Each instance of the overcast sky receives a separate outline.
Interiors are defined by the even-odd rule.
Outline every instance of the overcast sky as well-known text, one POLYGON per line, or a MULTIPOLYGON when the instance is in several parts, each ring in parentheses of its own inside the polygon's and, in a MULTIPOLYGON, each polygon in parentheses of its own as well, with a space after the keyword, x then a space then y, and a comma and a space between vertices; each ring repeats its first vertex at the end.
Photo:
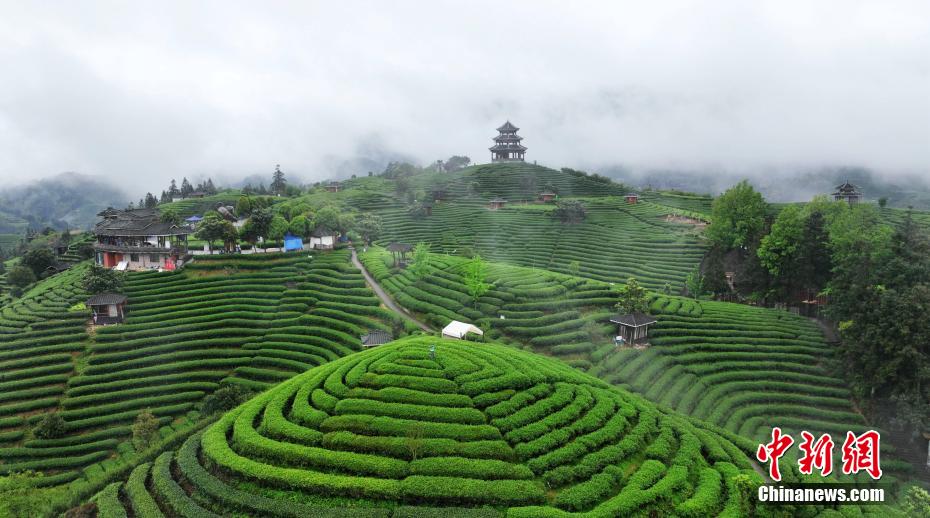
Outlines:
POLYGON ((495 127, 508 119, 520 126, 529 159, 549 166, 595 167, 612 164, 642 167, 718 168, 750 171, 756 168, 854 164, 891 172, 930 173, 930 1, 834 1, 478 2, 383 2, 31 2, 0 0, 0 186, 69 171, 105 175, 132 189, 161 189, 169 177, 234 177, 271 172, 277 162, 293 176, 313 181, 333 176, 343 161, 405 155, 423 163, 461 153, 486 163, 495 127))

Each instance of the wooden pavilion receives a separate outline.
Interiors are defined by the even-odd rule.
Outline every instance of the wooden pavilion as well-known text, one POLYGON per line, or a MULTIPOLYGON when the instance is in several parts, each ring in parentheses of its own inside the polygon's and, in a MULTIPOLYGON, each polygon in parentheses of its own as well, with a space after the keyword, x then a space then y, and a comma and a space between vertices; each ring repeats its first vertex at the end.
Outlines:
POLYGON ((392 242, 387 246, 387 250, 392 253, 393 262, 393 266, 402 268, 406 267, 407 263, 406 254, 412 250, 412 246, 404 243, 392 242))
POLYGON ((617 324, 618 328, 615 340, 616 343, 638 344, 644 342, 648 339, 648 330, 649 326, 657 322, 656 318, 650 315, 639 313, 632 313, 630 314, 616 315, 610 319, 610 322, 617 324))
POLYGON ((520 162, 524 161, 524 156, 527 149, 525 146, 521 145, 522 137, 517 135, 518 128, 508 121, 497 129, 499 135, 493 138, 495 145, 489 148, 492 153, 492 162, 520 162))
POLYGON ((845 201, 850 205, 855 205, 862 201, 863 197, 863 194, 857 186, 846 181, 844 184, 837 186, 833 196, 835 201, 845 201))

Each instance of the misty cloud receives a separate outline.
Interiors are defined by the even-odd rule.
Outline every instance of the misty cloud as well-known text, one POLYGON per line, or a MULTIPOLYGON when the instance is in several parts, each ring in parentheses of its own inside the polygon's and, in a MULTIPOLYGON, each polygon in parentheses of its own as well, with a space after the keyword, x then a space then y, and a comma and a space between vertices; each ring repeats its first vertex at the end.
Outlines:
POLYGON ((842 165, 865 166, 881 172, 930 175, 930 9, 926 2, 732 2, 667 2, 647 7, 641 2, 568 3, 518 2, 346 2, 311 5, 304 2, 162 2, 145 6, 115 3, 4 3, 0 23, 0 186, 72 170, 114 178, 126 188, 160 190, 170 177, 238 179, 253 174, 269 175, 277 162, 292 176, 307 181, 367 172, 392 159, 407 158, 423 163, 461 153, 486 162, 493 129, 507 118, 521 126, 530 159, 550 166, 709 169, 740 172, 842 165))

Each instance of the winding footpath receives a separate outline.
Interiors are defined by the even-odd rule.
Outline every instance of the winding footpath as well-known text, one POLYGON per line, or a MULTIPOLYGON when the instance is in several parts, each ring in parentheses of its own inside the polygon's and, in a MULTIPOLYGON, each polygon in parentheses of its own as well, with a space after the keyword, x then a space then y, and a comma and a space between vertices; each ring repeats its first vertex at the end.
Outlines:
POLYGON ((371 275, 357 257, 356 249, 353 247, 349 247, 351 254, 351 261, 362 273, 367 283, 385 306, 407 320, 412 322, 425 332, 432 333, 437 331, 411 315, 408 311, 397 304, 371 275))

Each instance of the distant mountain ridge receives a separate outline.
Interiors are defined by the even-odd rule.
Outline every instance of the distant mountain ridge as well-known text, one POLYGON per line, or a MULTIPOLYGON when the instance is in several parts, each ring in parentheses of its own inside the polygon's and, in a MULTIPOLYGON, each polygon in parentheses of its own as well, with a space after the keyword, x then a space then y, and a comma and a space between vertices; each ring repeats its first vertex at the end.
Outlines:
POLYGON ((110 206, 120 207, 125 205, 129 198, 127 194, 101 177, 71 172, 67 172, 52 177, 46 178, 24 185, 0 190, 0 233, 20 233, 28 227, 41 228, 48 226, 58 229, 70 228, 89 229, 97 219, 96 214, 103 208, 110 206))
POLYGON ((620 181, 645 188, 672 189, 716 195, 746 177, 770 202, 792 202, 807 201, 817 194, 832 194, 836 186, 848 180, 862 189, 866 200, 872 201, 887 197, 888 206, 903 208, 910 206, 916 209, 930 210, 930 181, 917 175, 888 178, 877 172, 863 167, 826 167, 793 171, 757 171, 744 173, 728 171, 663 169, 659 170, 633 171, 621 166, 598 168, 600 173, 620 181))

